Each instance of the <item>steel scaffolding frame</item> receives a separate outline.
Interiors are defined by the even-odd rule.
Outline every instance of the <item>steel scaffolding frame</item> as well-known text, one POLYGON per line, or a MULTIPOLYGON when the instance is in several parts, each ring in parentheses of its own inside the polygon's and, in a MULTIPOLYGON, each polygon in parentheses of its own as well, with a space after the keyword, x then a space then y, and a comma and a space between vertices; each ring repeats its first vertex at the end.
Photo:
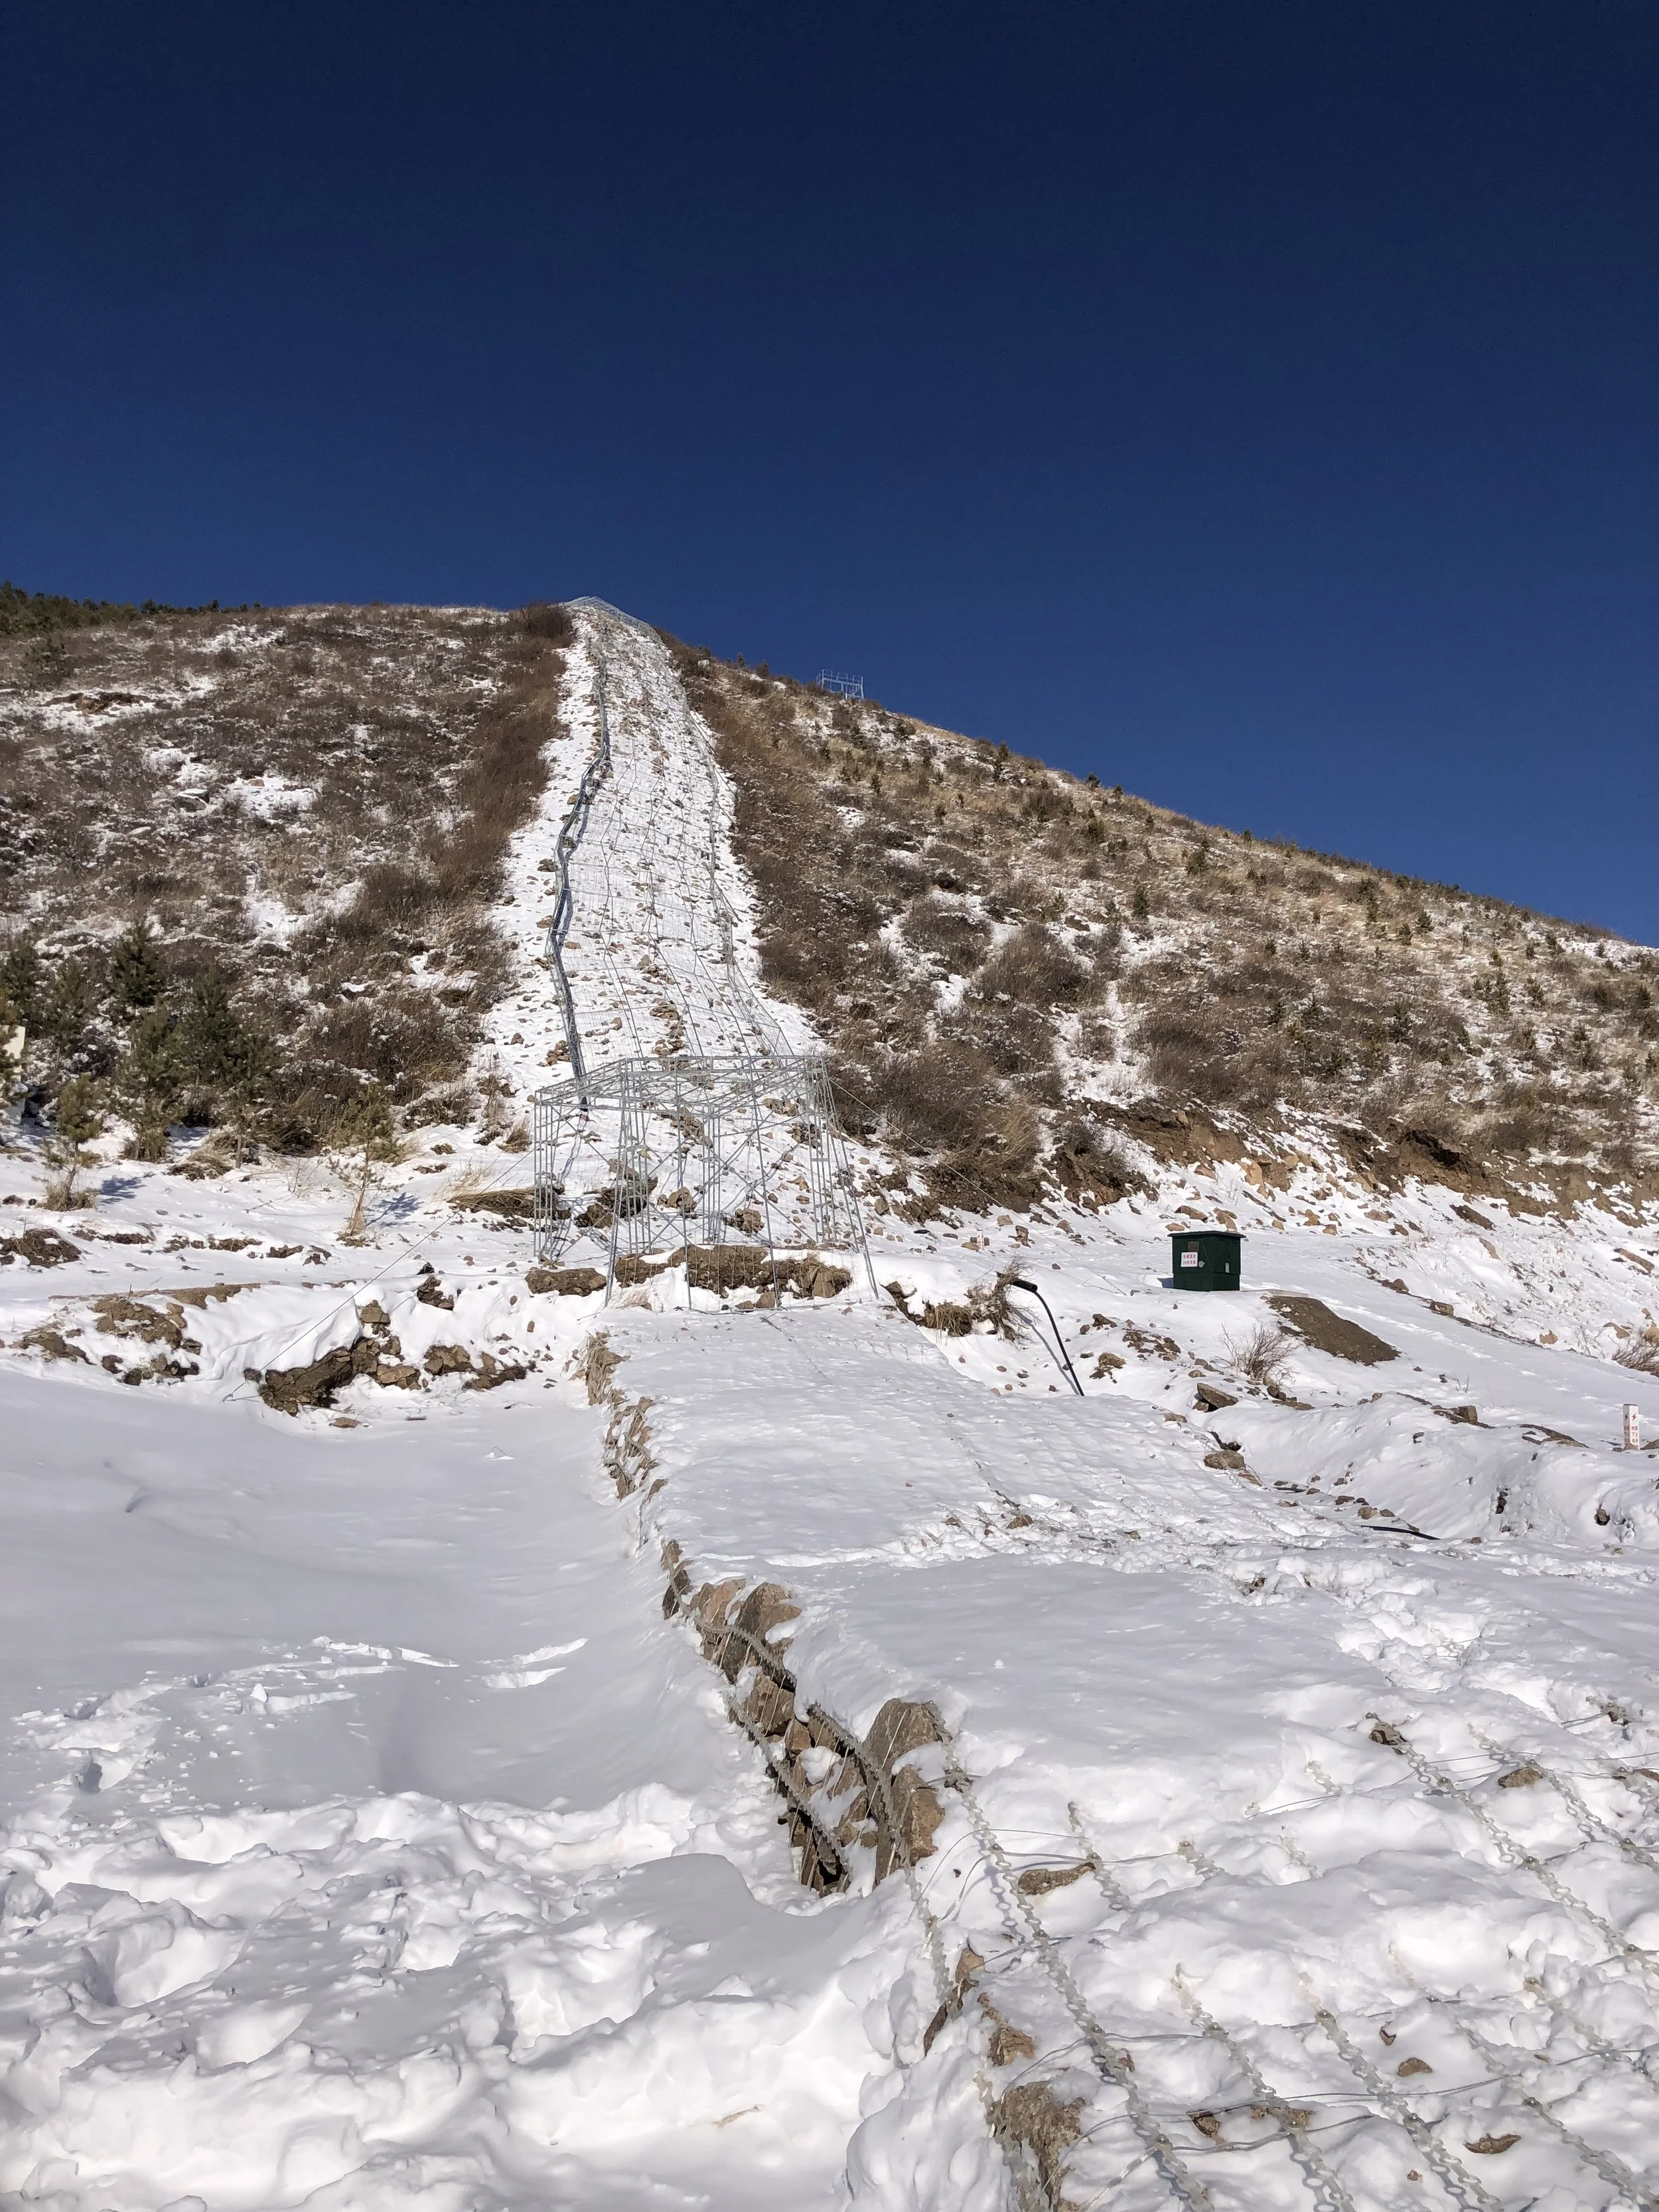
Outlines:
POLYGON ((666 1265, 690 1247, 763 1246, 775 1268, 780 1254, 847 1252, 868 1276, 871 1264, 825 1058, 817 1054, 623 1060, 586 1078, 547 1086, 535 1097, 533 1120, 534 1227, 538 1256, 550 1264, 602 1267, 608 1298, 617 1286, 618 1261, 657 1257, 666 1265))

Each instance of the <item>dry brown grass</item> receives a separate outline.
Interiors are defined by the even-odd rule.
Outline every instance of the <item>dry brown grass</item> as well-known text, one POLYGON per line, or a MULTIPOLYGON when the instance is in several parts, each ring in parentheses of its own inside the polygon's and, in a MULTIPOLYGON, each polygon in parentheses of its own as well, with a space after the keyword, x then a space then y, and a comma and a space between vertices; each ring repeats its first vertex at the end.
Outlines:
POLYGON ((937 1198, 963 1206, 1024 1202, 1046 1181, 1077 1191, 1122 1181, 1106 1164, 1114 1123, 1138 1134, 1149 1116, 1186 1129, 1195 1157, 1216 1143, 1218 1120, 1270 1155, 1289 1115, 1324 1117, 1364 1173, 1386 1181, 1420 1170, 1437 1116, 1457 1128, 1452 1176, 1466 1188, 1547 1187, 1558 1198, 1584 1194, 1597 1182, 1648 1188, 1659 1051, 1659 956, 1582 928, 1368 866, 1212 829, 1005 751, 673 647, 694 702, 709 721, 738 793, 738 847, 760 890, 763 960, 770 983, 810 1012, 835 1050, 851 1120, 923 1170, 937 1198), (1016 1108, 1039 1117, 1036 1144, 1008 1121, 1016 1108), (1074 1142, 1079 1111, 1097 1134, 1074 1142))
POLYGON ((1236 1345, 1228 1338, 1230 1369, 1240 1380, 1271 1393, 1279 1390, 1297 1345, 1295 1336, 1282 1325, 1258 1322, 1242 1343, 1236 1345))
MULTIPOLYGON (((106 947, 125 925, 143 919, 162 947, 174 999, 210 967, 226 975, 239 1009, 275 1046, 261 1133, 287 1149, 314 1148, 365 1083, 381 1084, 409 1121, 447 1117, 467 1103, 465 1068, 484 1013, 507 980, 507 951, 489 916, 507 841, 538 802, 569 620, 567 610, 542 605, 522 614, 379 607, 292 609, 246 615, 165 615, 80 630, 65 639, 63 680, 46 690, 28 682, 26 637, 0 637, 0 877, 13 933, 39 945, 54 1003, 82 974, 85 1003, 32 1021, 29 1076, 47 1097, 70 1072, 110 1074, 125 1048, 123 1024, 100 988, 106 947)), ((194 1102, 217 1111, 210 1085, 194 1102)))

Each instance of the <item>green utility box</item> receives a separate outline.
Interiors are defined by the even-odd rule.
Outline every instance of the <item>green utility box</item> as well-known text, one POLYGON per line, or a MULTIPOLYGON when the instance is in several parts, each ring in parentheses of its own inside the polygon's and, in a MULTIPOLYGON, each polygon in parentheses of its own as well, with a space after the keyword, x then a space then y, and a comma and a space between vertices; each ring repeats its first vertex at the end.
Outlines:
POLYGON ((1208 1230, 1171 1233, 1171 1273, 1175 1289, 1210 1291, 1237 1291, 1241 1287, 1241 1233, 1208 1230))

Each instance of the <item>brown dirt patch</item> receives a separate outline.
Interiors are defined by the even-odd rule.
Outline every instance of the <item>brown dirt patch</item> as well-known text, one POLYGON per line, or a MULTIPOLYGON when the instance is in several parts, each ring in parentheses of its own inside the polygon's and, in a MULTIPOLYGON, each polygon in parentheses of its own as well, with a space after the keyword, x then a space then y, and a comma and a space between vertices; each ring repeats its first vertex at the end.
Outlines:
POLYGON ((1319 1300, 1299 1295, 1270 1294, 1264 1302, 1310 1346, 1355 1364, 1375 1366, 1399 1357, 1397 1349, 1357 1323, 1341 1317, 1319 1300))

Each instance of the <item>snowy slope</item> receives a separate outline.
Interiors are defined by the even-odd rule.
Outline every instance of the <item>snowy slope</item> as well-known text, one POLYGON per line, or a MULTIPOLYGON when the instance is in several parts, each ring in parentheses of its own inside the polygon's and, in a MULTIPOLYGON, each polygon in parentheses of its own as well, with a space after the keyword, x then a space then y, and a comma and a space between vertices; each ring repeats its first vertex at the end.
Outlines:
MULTIPOLYGON (((1617 1449, 1624 1400, 1659 1434, 1659 1379, 1612 1364, 1655 1320, 1655 1228, 1636 1217, 1522 1218, 1419 1188, 1384 1203, 1310 1153, 1285 1192, 1240 1164, 1158 1178, 1158 1200, 913 1226, 861 1156, 878 1297, 763 1310, 660 1274, 616 1305, 528 1291, 525 1230, 450 1203, 526 1175, 523 1157, 448 1130, 388 1178, 366 1251, 339 1247, 343 1202, 320 1171, 192 1182, 112 1162, 94 1215, 0 1214, 72 1238, 77 1258, 1 1268, 5 1713, 0 2200, 61 2207, 495 2205, 975 2207, 1634 2205, 1659 2186, 1659 1756, 1653 1602, 1659 1495, 1649 1456, 1617 1449), (1315 1301, 1382 1341, 1360 1361, 1296 1339, 1273 1394, 1241 1378, 1240 1351, 1275 1294, 1315 1301), (1168 1224, 1245 1230, 1245 1292, 1204 1298, 1170 1288, 1168 1224), (285 1416, 245 1377, 365 1342, 374 1360, 323 1408, 285 1416), (1015 1333, 945 1330, 1013 1262, 1043 1286, 1084 1382, 1071 1394, 1036 1302, 1014 1291, 1015 1333), (809 1819, 846 1879, 818 1895, 798 1881, 809 1819), (115 1291, 173 1321, 179 1341, 136 1335, 115 1291), (889 1872, 884 1790, 909 1842, 889 1872)), ((602 666, 615 761, 580 859, 569 961, 590 1066, 617 1054, 797 1048, 811 1037, 760 990, 751 898, 726 844, 731 797, 655 633, 584 602, 546 807, 514 844, 505 908, 524 965, 484 1055, 514 1106, 563 1070, 556 995, 538 960, 558 823, 593 744, 602 666)), ((31 1158, 10 1151, 0 1182, 27 1200, 31 1158)))
MULTIPOLYGON (((554 784, 541 817, 514 842, 510 866, 537 918, 518 926, 526 958, 538 954, 550 914, 559 823, 599 740, 597 685, 605 683, 612 760, 571 869, 574 915, 565 958, 586 1060, 594 1072, 619 1058, 673 1052, 697 1055, 799 1049, 809 1042, 799 1014, 771 1003, 757 988, 751 898, 730 856, 731 792, 715 763, 708 731, 689 708, 666 648, 648 626, 597 600, 574 602, 579 628, 562 710, 568 730, 568 782, 554 784)), ((563 1059, 562 1016, 550 973, 538 963, 493 1018, 493 1043, 519 1085, 535 1085, 563 1059)))
POLYGON ((826 2203, 872 2055, 860 2015, 866 1984, 879 1986, 883 1899, 828 1931, 790 1884, 772 1808, 684 1639, 667 1627, 593 1462, 593 1416, 557 1407, 455 1420, 427 1437, 293 1435, 272 1416, 15 1381, 8 1390, 5 1862, 0 2189, 6 2203, 240 2205, 514 2202, 574 2205, 772 2202, 781 2176, 826 2203))

